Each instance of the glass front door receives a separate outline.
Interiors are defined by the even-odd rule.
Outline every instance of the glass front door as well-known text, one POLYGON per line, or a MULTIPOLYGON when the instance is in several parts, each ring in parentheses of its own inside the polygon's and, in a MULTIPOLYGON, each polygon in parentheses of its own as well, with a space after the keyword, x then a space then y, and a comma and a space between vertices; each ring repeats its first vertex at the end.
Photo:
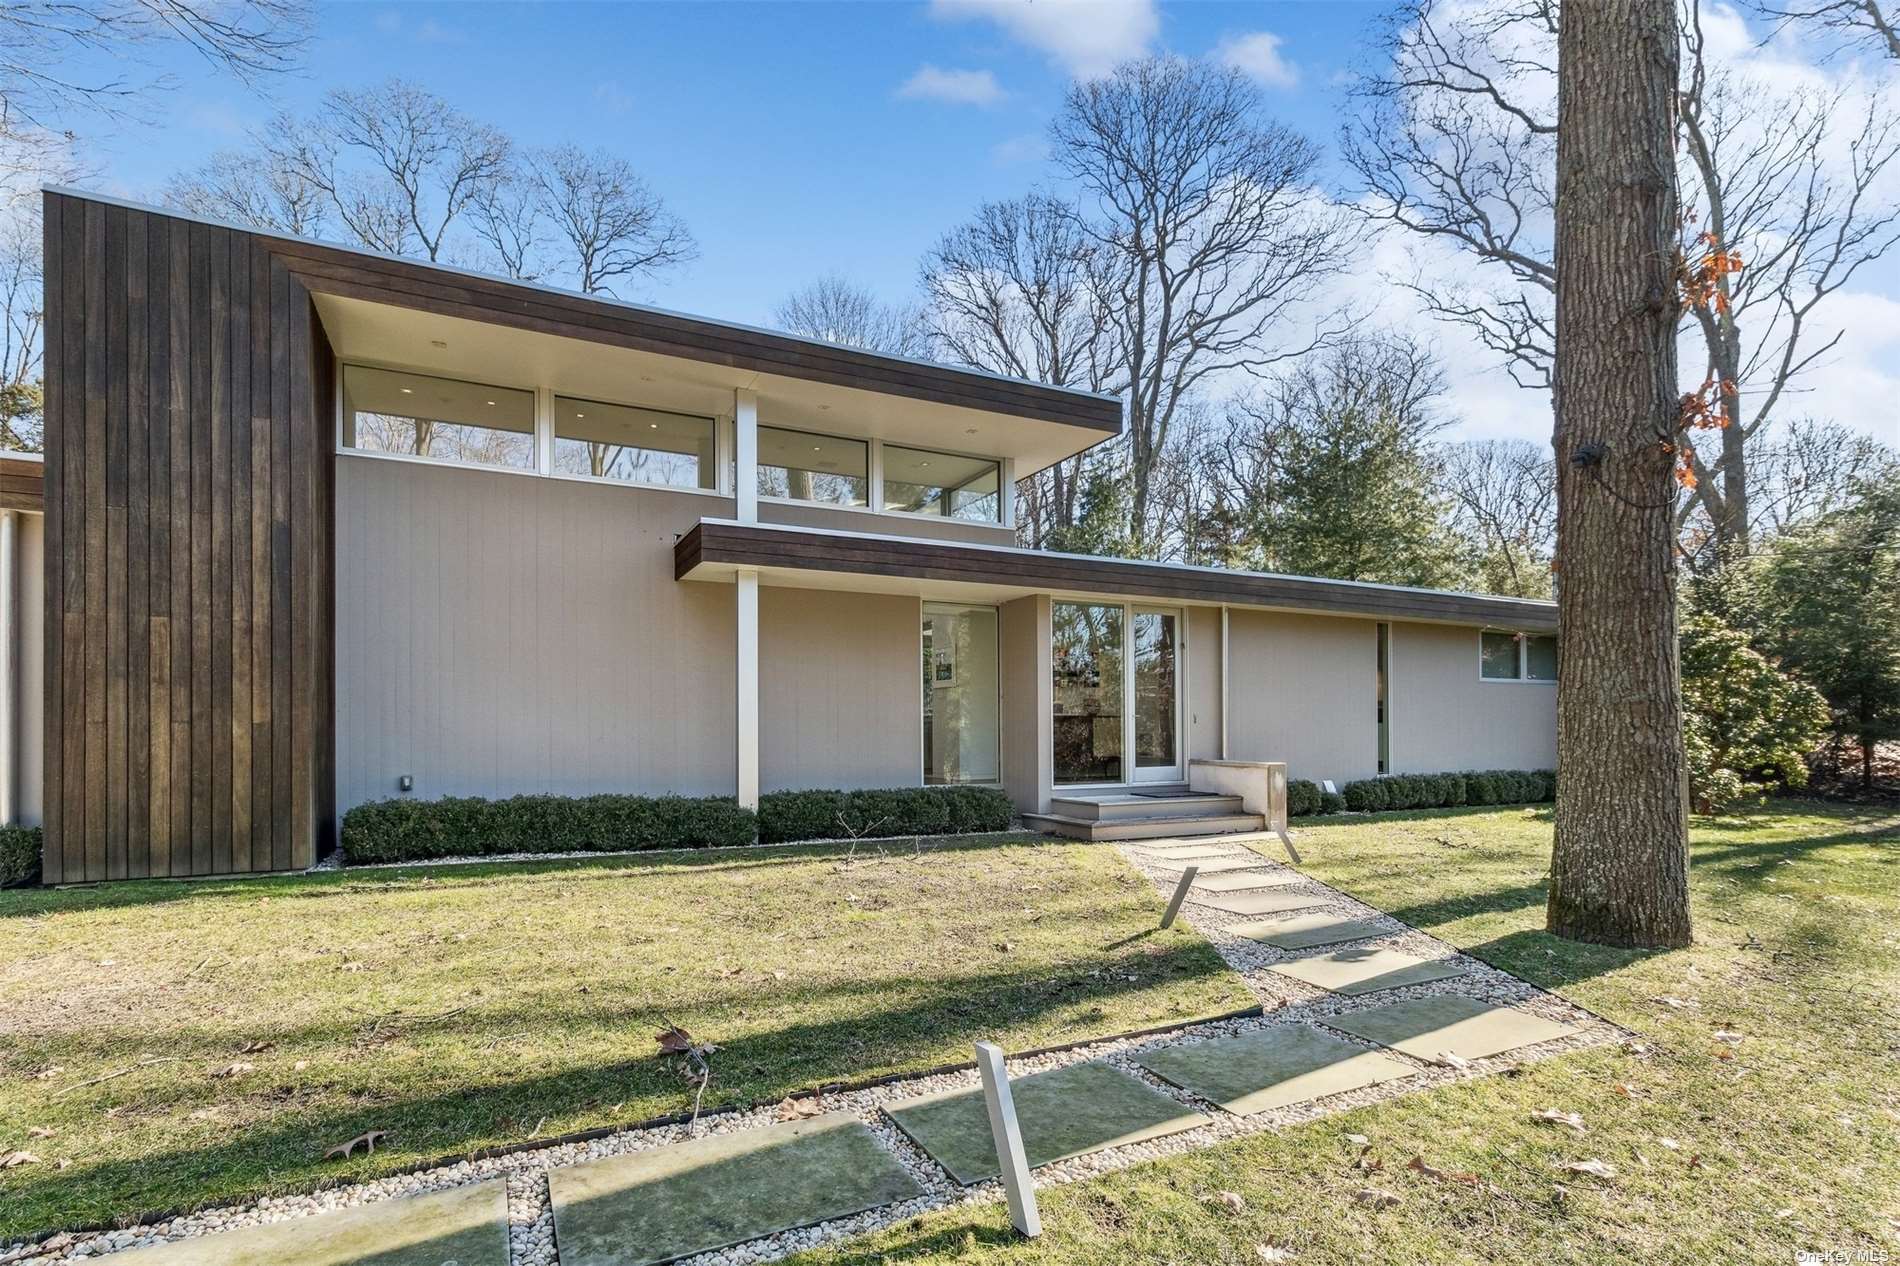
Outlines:
POLYGON ((1178 613, 1137 608, 1131 612, 1132 678, 1135 766, 1133 776, 1136 781, 1179 781, 1182 768, 1179 747, 1179 711, 1180 647, 1178 613))

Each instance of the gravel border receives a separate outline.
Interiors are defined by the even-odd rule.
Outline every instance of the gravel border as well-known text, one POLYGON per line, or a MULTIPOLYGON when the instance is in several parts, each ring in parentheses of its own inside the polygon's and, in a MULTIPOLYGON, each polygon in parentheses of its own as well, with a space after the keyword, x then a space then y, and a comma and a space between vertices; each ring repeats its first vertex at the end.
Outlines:
MULTIPOLYGON (((1349 945, 1375 944, 1431 959, 1453 959, 1465 975, 1347 998, 1267 970, 1274 964, 1340 949, 1339 945, 1284 952, 1227 930, 1252 919, 1199 904, 1191 890, 1180 916, 1209 940, 1259 1000, 1263 1015, 1196 1023, 1164 1032, 1101 1040, 1009 1060, 1013 1077, 1100 1058, 1210 1119, 1193 1130, 1057 1162, 1037 1170, 1038 1187, 1076 1182, 1141 1163, 1292 1125, 1451 1082, 1498 1073, 1562 1053, 1630 1039, 1629 1032, 1295 871, 1298 879, 1273 891, 1310 893, 1318 899, 1311 911, 1374 921, 1385 934, 1349 945), (1150 1074, 1133 1059, 1150 1051, 1289 1023, 1316 1022, 1409 997, 1450 994, 1507 1005, 1579 1027, 1573 1035, 1453 1067, 1418 1060, 1329 1027, 1326 1032, 1413 1068, 1408 1077, 1238 1118, 1150 1074)), ((549 1169, 661 1147, 684 1139, 761 1128, 777 1121, 776 1104, 704 1117, 696 1124, 659 1125, 318 1191, 185 1215, 147 1226, 82 1235, 59 1234, 37 1245, 16 1244, 0 1252, 0 1266, 51 1266, 130 1249, 506 1177, 511 1266, 557 1266, 558 1255, 546 1174, 549 1169)), ((1003 1200, 999 1180, 960 1187, 883 1113, 882 1106, 921 1094, 980 1086, 974 1069, 958 1069, 823 1095, 825 1109, 853 1111, 916 1180, 924 1194, 906 1201, 683 1260, 690 1266, 748 1266, 900 1223, 931 1210, 1003 1200)), ((1180 878, 1139 842, 1111 844, 1167 898, 1180 878)), ((1206 841, 1255 858, 1262 870, 1290 871, 1249 846, 1279 844, 1273 836, 1226 836, 1206 841)), ((437 860, 426 865, 458 865, 509 858, 437 860)))

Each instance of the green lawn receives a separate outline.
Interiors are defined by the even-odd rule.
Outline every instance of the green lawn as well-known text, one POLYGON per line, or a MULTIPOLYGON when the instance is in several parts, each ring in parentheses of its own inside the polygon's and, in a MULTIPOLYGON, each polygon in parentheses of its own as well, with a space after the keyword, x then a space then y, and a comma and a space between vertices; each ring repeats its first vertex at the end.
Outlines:
POLYGON ((863 846, 849 865, 838 847, 351 872, 295 878, 0 892, 0 1153, 27 1150, 42 1160, 0 1172, 0 1237, 156 1209, 304 1188, 327 1176, 362 1177, 450 1152, 652 1117, 691 1105, 676 1059, 659 1059, 653 1035, 669 1021, 719 1045, 706 1105, 778 1098, 793 1089, 962 1061, 980 1036, 1020 1050, 1250 1006, 1252 995, 1191 929, 1153 933, 1161 906, 1151 886, 1110 849, 1012 839, 944 843, 914 857, 906 846, 863 846), (374 1158, 324 1162, 324 1150, 372 1128, 389 1134, 374 1158))
POLYGON ((1515 1076, 1475 1080, 1042 1193, 1044 1237, 1030 1246, 1010 1239, 1001 1206, 953 1209, 801 1260, 806 1263, 961 1260, 1084 1263, 1261 1263, 1260 1245, 1290 1250, 1292 1262, 1793 1263, 1797 1250, 1840 1251, 1834 1261, 1889 1261, 1900 1249, 1900 813, 1783 804, 1746 817, 1696 822, 1692 857, 1697 946, 1654 956, 1572 945, 1541 933, 1550 832, 1548 810, 1486 810, 1377 817, 1312 826, 1298 833, 1307 872, 1636 1031, 1644 1051, 1607 1047, 1542 1062, 1515 1076), (1587 1134, 1531 1122, 1530 1113, 1548 1107, 1582 1114, 1587 1134), (1597 1157, 1616 1168, 1612 1181, 1557 1172, 1560 1164, 1597 1157), (1347 1132, 1368 1135, 1382 1172, 1357 1171, 1347 1132), (1353 1198, 1368 1185, 1397 1195, 1403 1203, 1378 1210, 1353 1198), (1439 1170, 1476 1175, 1477 1186, 1407 1170, 1414 1157, 1439 1170), (1216 1196, 1236 1192, 1245 1204, 1233 1213, 1216 1196), (1719 1030, 1743 1035, 1732 1049, 1713 1037, 1719 1030))

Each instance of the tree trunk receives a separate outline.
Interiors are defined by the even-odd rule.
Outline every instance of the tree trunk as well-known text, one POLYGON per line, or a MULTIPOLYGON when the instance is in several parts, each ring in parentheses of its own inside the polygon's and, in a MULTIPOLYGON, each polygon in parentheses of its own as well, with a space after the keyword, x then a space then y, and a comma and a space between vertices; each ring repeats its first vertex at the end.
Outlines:
POLYGON ((1561 16, 1557 193, 1556 432, 1560 654, 1558 694, 1558 784, 1547 928, 1558 936, 1613 945, 1659 947, 1689 944, 1685 769, 1681 737, 1675 594, 1673 454, 1664 446, 1678 437, 1676 251, 1678 212, 1673 153, 1678 53, 1674 0, 1570 0, 1561 16))

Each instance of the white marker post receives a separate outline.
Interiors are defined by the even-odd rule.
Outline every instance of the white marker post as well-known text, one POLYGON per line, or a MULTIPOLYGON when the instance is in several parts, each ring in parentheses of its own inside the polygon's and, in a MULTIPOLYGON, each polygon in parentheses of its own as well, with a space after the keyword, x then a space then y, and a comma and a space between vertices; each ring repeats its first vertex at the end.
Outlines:
POLYGON ((1040 1218, 1027 1159, 1000 1048, 990 1042, 978 1041, 975 1048, 995 1149, 998 1156, 1012 1223, 1026 1238, 1036 1238, 1041 1232, 1040 1218))
POLYGON ((1160 929, 1165 930, 1171 926, 1187 896, 1194 880, 1198 873, 1198 865, 1189 865, 1185 869, 1160 923, 1160 929))

